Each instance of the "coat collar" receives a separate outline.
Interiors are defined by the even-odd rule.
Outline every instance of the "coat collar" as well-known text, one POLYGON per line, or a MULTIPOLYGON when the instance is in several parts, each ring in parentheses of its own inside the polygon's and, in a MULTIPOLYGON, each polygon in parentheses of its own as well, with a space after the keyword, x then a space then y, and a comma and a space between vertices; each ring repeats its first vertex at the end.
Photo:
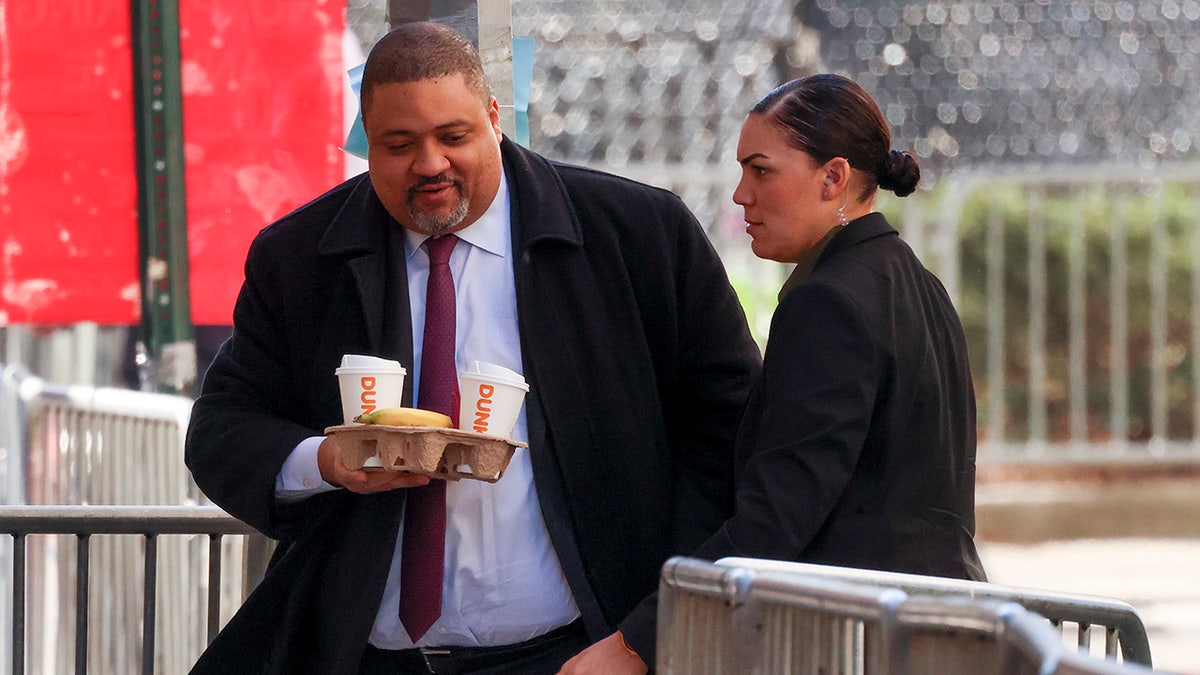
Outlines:
POLYGON ((337 213, 331 220, 318 245, 318 253, 322 255, 339 256, 369 253, 378 249, 380 227, 391 227, 393 220, 376 195, 368 173, 364 173, 348 180, 344 186, 350 193, 337 213))
POLYGON ((841 252, 867 240, 876 237, 889 234, 898 234, 896 230, 890 225, 884 215, 878 212, 871 212, 848 223, 828 244, 817 262, 816 267, 820 267, 823 262, 841 252))
POLYGON ((557 242, 579 247, 583 244, 582 227, 577 214, 570 206, 570 198, 554 164, 545 158, 521 147, 505 137, 500 145, 509 182, 514 232, 514 249, 523 253, 542 242, 557 242))

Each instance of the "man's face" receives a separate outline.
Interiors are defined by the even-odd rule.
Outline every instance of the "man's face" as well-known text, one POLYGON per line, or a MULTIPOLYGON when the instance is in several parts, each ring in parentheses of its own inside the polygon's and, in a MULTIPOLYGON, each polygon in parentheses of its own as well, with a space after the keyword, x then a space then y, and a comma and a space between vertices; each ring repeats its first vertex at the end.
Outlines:
POLYGON ((477 93, 469 88, 460 73, 436 79, 378 85, 372 92, 372 100, 363 120, 369 146, 368 157, 370 178, 378 195, 388 212, 407 229, 432 235, 463 229, 474 222, 487 210, 498 191, 501 169, 499 113, 495 98, 484 104, 477 93))

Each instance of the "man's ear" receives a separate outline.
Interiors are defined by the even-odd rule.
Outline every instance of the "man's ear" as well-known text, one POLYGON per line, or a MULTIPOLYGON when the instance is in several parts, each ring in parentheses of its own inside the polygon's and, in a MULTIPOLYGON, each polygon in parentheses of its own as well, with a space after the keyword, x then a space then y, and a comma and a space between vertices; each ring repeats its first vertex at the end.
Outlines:
POLYGON ((489 120, 492 126, 498 142, 502 142, 503 131, 500 124, 499 107, 498 100, 492 95, 489 100, 488 111, 489 120))

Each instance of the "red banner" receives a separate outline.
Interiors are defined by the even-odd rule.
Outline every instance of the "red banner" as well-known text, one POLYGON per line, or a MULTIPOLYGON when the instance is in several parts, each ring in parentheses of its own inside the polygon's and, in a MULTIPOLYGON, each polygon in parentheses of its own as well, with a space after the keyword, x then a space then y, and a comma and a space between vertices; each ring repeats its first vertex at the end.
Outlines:
MULTIPOLYGON (((0 2, 0 324, 133 323, 140 321, 137 201, 129 2, 118 0, 0 2)), ((229 324, 248 243, 262 227, 333 186, 342 179, 342 95, 345 77, 340 50, 344 24, 342 3, 265 0, 180 0, 183 104, 192 317, 196 324, 229 324)))

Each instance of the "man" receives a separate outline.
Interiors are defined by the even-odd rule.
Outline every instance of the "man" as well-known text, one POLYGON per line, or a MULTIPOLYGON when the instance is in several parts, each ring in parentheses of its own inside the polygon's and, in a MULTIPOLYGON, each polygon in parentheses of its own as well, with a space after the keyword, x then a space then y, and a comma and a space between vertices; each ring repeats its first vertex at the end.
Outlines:
POLYGON ((249 250, 245 282, 234 311, 235 333, 214 361, 193 412, 187 446, 187 465, 206 494, 229 512, 280 541, 265 579, 197 663, 194 672, 551 672, 592 641, 596 667, 636 672, 653 663, 653 603, 659 567, 670 554, 690 551, 731 512, 731 438, 760 358, 717 256, 683 203, 667 192, 594 171, 551 162, 504 139, 475 48, 453 30, 437 24, 414 22, 381 38, 366 61, 361 93, 370 169, 262 231, 249 250), (522 372, 532 388, 512 437, 527 442, 495 485, 469 479, 449 484, 403 473, 351 471, 341 462, 339 446, 321 430, 342 420, 334 371, 344 353, 375 354, 408 366, 404 404, 439 409, 446 399, 433 392, 434 352, 452 370, 478 358, 522 372), (442 564, 419 584, 407 585, 404 568, 423 566, 432 549, 442 564), (442 321, 446 285, 454 313, 447 329, 442 321), (440 508, 439 517, 414 523, 418 515, 440 508), (411 607, 432 592, 432 606, 411 607), (437 339, 455 335, 448 350, 437 339))

